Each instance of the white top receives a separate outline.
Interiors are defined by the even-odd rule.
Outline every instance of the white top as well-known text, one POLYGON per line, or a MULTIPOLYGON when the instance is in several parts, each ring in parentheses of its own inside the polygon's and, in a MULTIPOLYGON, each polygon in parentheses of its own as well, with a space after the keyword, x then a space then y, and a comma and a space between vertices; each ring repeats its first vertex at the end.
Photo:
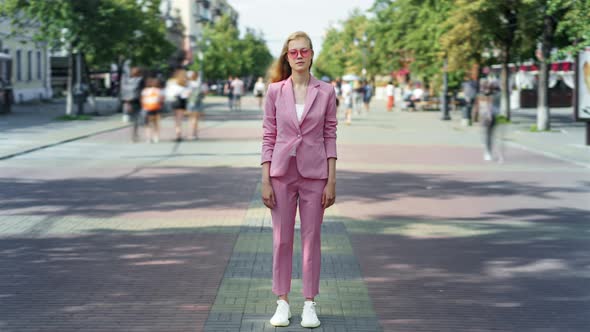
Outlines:
POLYGON ((244 82, 238 78, 239 79, 234 79, 231 83, 231 84, 233 95, 242 95, 244 90, 244 82))
POLYGON ((182 86, 178 84, 173 80, 169 80, 166 85, 165 90, 166 101, 173 101, 179 96, 183 98, 188 98, 191 90, 189 88, 182 86))
POLYGON ((344 98, 345 105, 346 104, 352 104, 352 86, 348 83, 343 83, 341 89, 342 95, 344 98))
POLYGON ((301 121, 304 110, 304 104, 295 104, 296 108, 296 110, 298 121, 301 121))
MULTIPOLYGON (((296 108, 296 112, 298 121, 301 121, 303 114, 305 104, 295 104, 296 108)), ((296 156, 296 149, 295 146, 291 152, 291 156, 296 156)))
POLYGON ((256 94, 257 92, 264 93, 265 87, 265 83, 263 82, 257 82, 254 87, 254 93, 256 94))
POLYGON ((388 84, 386 87, 386 96, 394 96, 394 86, 392 84, 388 84))

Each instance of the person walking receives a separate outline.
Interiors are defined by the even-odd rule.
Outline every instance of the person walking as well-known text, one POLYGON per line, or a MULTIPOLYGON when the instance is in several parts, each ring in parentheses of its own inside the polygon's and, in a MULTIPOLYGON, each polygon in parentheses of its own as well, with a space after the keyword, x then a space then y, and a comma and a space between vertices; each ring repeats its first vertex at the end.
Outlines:
POLYGON ((231 87, 233 98, 233 106, 236 110, 240 111, 241 109, 241 96, 243 95, 244 91, 244 83, 239 77, 235 77, 233 81, 231 83, 231 87))
POLYGON ((372 97, 373 93, 373 89, 371 84, 369 81, 365 81, 363 87, 364 90, 363 95, 363 101, 365 109, 365 112, 368 113, 370 112, 370 104, 372 97))
POLYGON ((132 138, 133 143, 139 141, 139 127, 141 124, 141 106, 140 101, 142 90, 144 86, 144 81, 142 75, 141 69, 137 67, 133 67, 130 71, 130 74, 123 79, 121 90, 121 98, 123 102, 123 109, 124 113, 123 117, 123 121, 126 122, 132 121, 133 125, 132 138))
POLYGON ((184 119, 184 115, 186 110, 188 95, 190 92, 188 85, 187 74, 185 70, 181 69, 177 69, 170 80, 169 79, 166 85, 166 99, 174 113, 175 121, 175 141, 178 142, 182 141, 182 123, 184 119))
POLYGON ((160 87, 160 81, 156 78, 149 78, 146 83, 146 87, 142 90, 141 97, 141 105, 146 114, 146 137, 149 143, 158 143, 160 134, 160 113, 163 107, 164 95, 160 87))
POLYGON ((262 173, 262 202, 271 210, 273 234, 272 292, 278 296, 277 309, 269 322, 274 326, 289 326, 291 314, 288 296, 291 289, 293 242, 296 212, 298 206, 301 224, 303 292, 304 300, 301 325, 308 328, 320 326, 314 300, 319 291, 321 260, 321 226, 325 209, 334 204, 336 180, 336 132, 337 128, 336 109, 336 95, 332 86, 313 77, 310 73, 314 53, 311 40, 307 34, 299 31, 290 35, 284 44, 279 58, 273 67, 264 110, 262 151, 261 155, 262 173))
POLYGON ((360 81, 361 80, 355 80, 353 83, 353 90, 352 94, 353 98, 353 108, 357 115, 361 115, 362 113, 362 105, 364 89, 360 81))
POLYGON ((203 89, 202 82, 197 72, 192 71, 188 73, 189 80, 188 85, 189 90, 189 95, 187 103, 187 109, 189 117, 189 129, 190 133, 189 138, 190 140, 194 140, 198 139, 198 121, 202 114, 202 110, 203 89))
POLYGON ((228 98, 228 106, 230 111, 234 110, 233 109, 233 94, 232 83, 233 79, 232 76, 229 76, 224 86, 224 94, 226 94, 228 98))
POLYGON ((345 120, 347 125, 351 124, 352 117, 353 103, 353 90, 351 82, 344 82, 342 85, 341 89, 342 97, 344 102, 345 114, 345 120))
POLYGON ((496 119, 500 112, 499 101, 500 90, 498 85, 493 82, 485 80, 482 85, 480 101, 480 115, 482 119, 482 124, 484 128, 485 149, 484 154, 484 161, 491 161, 496 157, 499 162, 503 162, 503 154, 501 150, 494 147, 497 119, 496 119))
POLYGON ((394 95, 395 89, 392 81, 389 81, 386 87, 385 91, 387 103, 386 106, 388 112, 389 112, 393 111, 394 103, 394 95))
POLYGON ((257 81, 254 86, 253 92, 255 96, 258 100, 258 105, 261 110, 262 108, 262 103, 266 87, 262 77, 259 77, 257 81))
POLYGON ((466 126, 470 126, 472 117, 472 111, 475 101, 477 94, 477 82, 469 77, 465 77, 465 79, 462 85, 462 92, 465 102, 463 109, 462 120, 462 125, 466 126))

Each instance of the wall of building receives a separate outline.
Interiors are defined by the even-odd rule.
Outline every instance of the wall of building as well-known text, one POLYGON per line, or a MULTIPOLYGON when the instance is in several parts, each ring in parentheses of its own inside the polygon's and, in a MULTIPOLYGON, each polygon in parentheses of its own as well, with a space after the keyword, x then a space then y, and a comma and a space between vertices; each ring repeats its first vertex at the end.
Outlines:
POLYGON ((52 92, 50 82, 50 66, 48 50, 46 46, 32 41, 32 32, 30 31, 17 37, 8 36, 11 30, 9 21, 0 21, 0 46, 3 52, 9 54, 12 58, 13 65, 12 72, 12 80, 14 99, 16 103, 37 100, 47 99, 52 97, 52 92))

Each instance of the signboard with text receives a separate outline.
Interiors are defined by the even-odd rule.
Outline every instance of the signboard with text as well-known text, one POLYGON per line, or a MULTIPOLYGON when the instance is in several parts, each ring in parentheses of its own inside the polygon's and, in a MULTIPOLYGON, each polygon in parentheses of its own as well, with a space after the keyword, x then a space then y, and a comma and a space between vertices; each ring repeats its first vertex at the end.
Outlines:
POLYGON ((590 121, 590 47, 587 47, 579 52, 576 60, 575 81, 576 81, 574 110, 576 121, 590 121))

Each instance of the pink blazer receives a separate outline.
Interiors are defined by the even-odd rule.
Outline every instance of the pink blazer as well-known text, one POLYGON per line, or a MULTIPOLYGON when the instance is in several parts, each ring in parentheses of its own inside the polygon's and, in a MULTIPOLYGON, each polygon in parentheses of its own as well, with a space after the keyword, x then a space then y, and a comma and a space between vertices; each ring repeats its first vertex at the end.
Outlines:
POLYGON ((278 82, 269 85, 266 98, 263 124, 262 163, 270 161, 270 177, 278 177, 284 175, 287 170, 293 149, 296 148, 296 159, 299 172, 304 177, 314 179, 325 179, 329 176, 327 158, 337 158, 336 147, 336 133, 337 127, 335 90, 332 85, 321 81, 311 76, 308 86, 302 120, 298 121, 296 113, 295 100, 291 78, 278 82))

